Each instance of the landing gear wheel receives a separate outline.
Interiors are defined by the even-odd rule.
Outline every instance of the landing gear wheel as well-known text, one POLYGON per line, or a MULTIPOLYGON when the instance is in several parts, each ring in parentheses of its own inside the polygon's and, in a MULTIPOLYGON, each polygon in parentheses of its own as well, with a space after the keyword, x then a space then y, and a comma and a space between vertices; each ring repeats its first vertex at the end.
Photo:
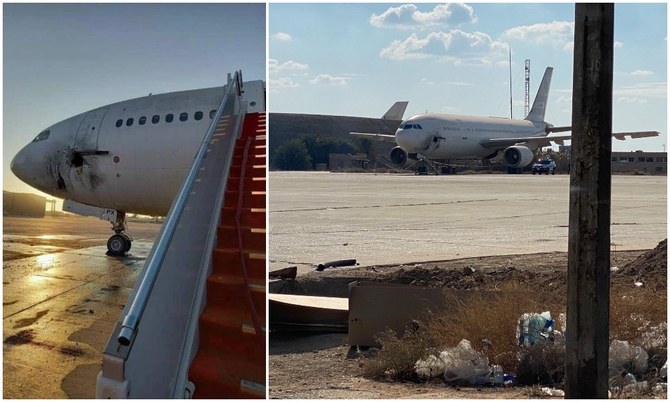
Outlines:
POLYGON ((130 249, 130 242, 128 238, 124 235, 120 234, 115 234, 109 238, 108 243, 107 241, 108 252, 110 255, 119 256, 123 255, 126 251, 130 249))
POLYGON ((130 250, 132 243, 132 239, 126 234, 121 234, 121 236, 123 236, 125 240, 125 252, 127 252, 130 250))

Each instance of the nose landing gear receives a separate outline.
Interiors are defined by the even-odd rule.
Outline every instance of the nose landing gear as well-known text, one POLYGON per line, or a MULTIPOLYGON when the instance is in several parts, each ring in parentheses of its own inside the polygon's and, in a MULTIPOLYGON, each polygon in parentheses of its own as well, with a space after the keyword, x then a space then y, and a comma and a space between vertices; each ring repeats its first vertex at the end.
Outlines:
POLYGON ((125 215, 124 211, 119 211, 112 209, 106 209, 80 203, 70 200, 64 200, 63 206, 63 210, 69 212, 84 216, 93 216, 112 223, 112 230, 116 233, 109 238, 107 243, 108 255, 121 256, 131 249, 132 239, 126 232, 125 215))
POLYGON ((132 243, 132 239, 129 235, 125 233, 126 228, 125 221, 125 213, 121 211, 116 211, 116 216, 111 229, 116 233, 110 237, 107 243, 108 253, 110 255, 118 256, 123 255, 130 250, 132 243))

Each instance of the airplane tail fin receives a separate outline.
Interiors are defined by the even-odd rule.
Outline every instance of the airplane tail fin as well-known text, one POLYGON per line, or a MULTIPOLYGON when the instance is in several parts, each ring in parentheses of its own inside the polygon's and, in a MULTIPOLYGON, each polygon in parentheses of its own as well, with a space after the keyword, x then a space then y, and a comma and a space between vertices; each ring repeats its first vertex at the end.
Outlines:
POLYGON ((382 117, 382 119, 389 120, 403 120, 403 116, 408 105, 409 101, 400 101, 394 103, 391 107, 382 117))
POLYGON ((543 122, 545 117, 545 112, 551 80, 553 71, 553 67, 547 67, 542 80, 536 96, 532 107, 528 115, 525 119, 526 120, 543 122))

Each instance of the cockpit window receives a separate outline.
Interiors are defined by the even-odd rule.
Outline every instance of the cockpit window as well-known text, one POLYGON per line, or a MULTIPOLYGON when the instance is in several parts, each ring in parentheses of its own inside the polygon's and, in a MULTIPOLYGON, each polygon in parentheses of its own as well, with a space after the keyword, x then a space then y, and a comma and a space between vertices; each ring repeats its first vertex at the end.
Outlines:
POLYGON ((404 129, 417 129, 421 130, 422 128, 420 124, 406 124, 401 128, 404 129))
POLYGON ((45 130, 38 134, 33 141, 34 142, 42 141, 47 139, 48 138, 50 134, 50 130, 45 130))

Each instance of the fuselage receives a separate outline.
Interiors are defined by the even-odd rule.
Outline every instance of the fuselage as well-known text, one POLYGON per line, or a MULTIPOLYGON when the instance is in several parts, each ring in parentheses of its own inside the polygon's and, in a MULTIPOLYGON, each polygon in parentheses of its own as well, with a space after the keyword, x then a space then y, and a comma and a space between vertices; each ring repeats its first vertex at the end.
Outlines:
POLYGON ((492 153, 491 148, 482 146, 482 142, 497 138, 507 138, 537 136, 545 136, 545 123, 539 123, 526 120, 519 120, 503 118, 431 113, 412 116, 401 123, 395 134, 395 141, 402 149, 411 154, 419 154, 431 159, 484 158, 492 153))
MULTIPOLYGON (((184 178, 224 96, 224 86, 146 96, 107 105, 66 119, 47 128, 12 159, 11 168, 15 175, 28 184, 53 196, 103 208, 152 215, 165 215, 184 178)), ((248 111, 264 111, 264 86, 262 81, 245 82, 245 99, 248 103, 248 111)))

